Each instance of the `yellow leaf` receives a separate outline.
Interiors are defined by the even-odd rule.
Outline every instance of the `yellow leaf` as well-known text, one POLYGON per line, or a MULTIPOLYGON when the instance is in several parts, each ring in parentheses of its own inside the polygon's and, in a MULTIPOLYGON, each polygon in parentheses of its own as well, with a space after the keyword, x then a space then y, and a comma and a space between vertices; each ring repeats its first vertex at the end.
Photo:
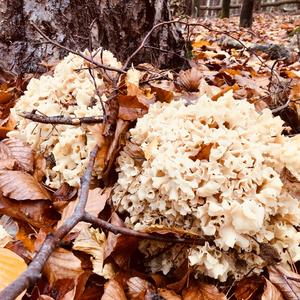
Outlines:
MULTIPOLYGON (((19 256, 12 251, 8 249, 4 248, 0 248, 0 291, 1 291, 16 279, 18 278, 20 274, 24 272, 26 270, 27 266, 24 260, 19 256)), ((23 294, 24 296, 25 291, 15 299, 19 300, 22 299, 23 294)))

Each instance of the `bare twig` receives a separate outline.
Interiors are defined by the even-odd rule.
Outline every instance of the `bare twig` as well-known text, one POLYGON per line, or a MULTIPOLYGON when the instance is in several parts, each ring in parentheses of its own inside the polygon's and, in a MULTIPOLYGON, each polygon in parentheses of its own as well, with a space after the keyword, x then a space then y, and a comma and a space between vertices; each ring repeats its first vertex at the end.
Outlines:
POLYGON ((139 239, 143 239, 159 241, 169 243, 181 243, 186 244, 203 245, 207 242, 211 242, 207 239, 201 238, 191 238, 173 237, 169 237, 157 234, 151 233, 141 232, 124 227, 117 226, 105 221, 95 217, 86 212, 85 212, 82 220, 92 224, 94 226, 111 232, 115 234, 123 234, 123 235, 135 237, 139 239))
POLYGON ((33 283, 41 277, 42 268, 51 254, 58 246, 60 242, 77 223, 80 222, 84 214, 84 210, 86 205, 89 189, 90 179, 91 181, 92 172, 98 150, 98 146, 96 146, 94 150, 90 154, 90 159, 87 167, 81 181, 81 188, 80 192, 79 201, 77 205, 73 214, 65 221, 63 225, 56 230, 54 234, 49 234, 46 238, 39 251, 35 256, 25 272, 22 273, 16 280, 3 290, 0 294, 0 299, 7 300, 13 300, 33 283))
POLYGON ((18 114, 22 117, 33 121, 39 123, 48 124, 75 125, 80 125, 84 123, 88 124, 101 123, 103 122, 103 118, 99 116, 83 117, 79 118, 73 117, 75 118, 64 116, 50 116, 52 117, 37 114, 35 110, 31 111, 33 112, 25 112, 18 114))
POLYGON ((97 66, 98 67, 108 70, 113 71, 120 73, 127 73, 122 69, 117 68, 107 65, 105 65, 95 61, 91 58, 81 53, 71 49, 58 43, 58 42, 52 40, 42 31, 39 28, 36 24, 32 23, 31 24, 35 29, 35 30, 39 32, 41 36, 43 36, 47 41, 55 46, 60 48, 68 52, 72 53, 81 57, 87 61, 97 66))

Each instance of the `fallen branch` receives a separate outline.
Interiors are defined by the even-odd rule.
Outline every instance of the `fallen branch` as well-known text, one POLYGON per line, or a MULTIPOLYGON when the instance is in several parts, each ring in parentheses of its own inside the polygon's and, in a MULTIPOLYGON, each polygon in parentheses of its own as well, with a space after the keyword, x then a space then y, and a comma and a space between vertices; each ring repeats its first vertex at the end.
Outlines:
POLYGON ((60 124, 61 125, 80 125, 84 123, 89 124, 102 123, 103 121, 102 117, 98 116, 75 118, 64 116, 53 116, 49 117, 49 116, 42 115, 35 113, 38 111, 34 110, 31 112, 25 112, 18 114, 22 117, 33 121, 39 123, 56 125, 60 124))
POLYGON ((55 249, 57 248, 60 242, 70 231, 77 223, 81 221, 85 208, 87 200, 92 172, 98 150, 98 146, 96 146, 94 150, 90 154, 90 159, 87 167, 83 176, 81 180, 81 188, 80 192, 79 201, 75 209, 73 214, 65 221, 63 225, 56 230, 54 234, 48 234, 45 240, 37 254, 35 256, 25 272, 24 272, 12 283, 3 290, 0 294, 0 299, 7 300, 13 300, 33 283, 38 280, 41 276, 42 269, 47 260, 55 249))

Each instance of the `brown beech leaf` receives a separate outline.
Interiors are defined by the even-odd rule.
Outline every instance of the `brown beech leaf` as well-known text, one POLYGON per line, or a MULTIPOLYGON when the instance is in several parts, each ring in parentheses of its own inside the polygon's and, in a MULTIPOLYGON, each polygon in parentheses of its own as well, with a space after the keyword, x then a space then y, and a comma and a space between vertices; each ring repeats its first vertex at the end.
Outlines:
POLYGON ((36 200, 37 201, 18 201, 6 198, 0 193, 0 214, 4 214, 13 218, 24 221, 34 226, 39 228, 44 227, 48 227, 52 226, 57 222, 59 215, 51 206, 50 201, 43 201, 45 200, 40 201, 36 200))
POLYGON ((180 300, 182 299, 181 296, 180 296, 173 291, 165 289, 159 289, 159 295, 165 299, 166 300, 180 300))
POLYGON ((263 281, 262 278, 255 276, 251 277, 245 278, 238 282, 235 293, 235 296, 237 300, 249 299, 253 300, 257 299, 259 292, 263 285, 263 281))
POLYGON ((101 298, 101 300, 127 300, 125 293, 120 283, 113 279, 110 279, 105 285, 104 289, 104 293, 101 298))
POLYGON ((77 258, 71 251, 61 248, 57 248, 51 255, 45 264, 43 270, 44 275, 46 276, 50 284, 54 284, 57 281, 63 279, 76 279, 84 272, 81 266, 81 262, 79 258, 77 258))
POLYGON ((127 282, 128 290, 128 294, 130 297, 130 299, 140 300, 144 300, 145 299, 147 294, 152 294, 155 290, 154 286, 146 280, 139 277, 131 277, 127 282))
POLYGON ((53 193, 53 203, 56 209, 60 211, 62 209, 67 205, 69 201, 70 201, 75 197, 77 193, 77 189, 73 187, 71 187, 68 183, 64 182, 60 187, 60 188, 53 193))
POLYGON ((108 180, 107 176, 108 177, 110 171, 114 164, 116 158, 120 150, 125 144, 125 135, 128 130, 129 126, 129 122, 121 119, 117 120, 116 128, 112 143, 110 144, 106 157, 106 163, 105 161, 106 166, 104 171, 103 172, 103 178, 108 180))
POLYGON ((119 103, 119 110, 118 117, 123 120, 128 121, 133 121, 140 117, 142 117, 148 111, 148 107, 144 104, 140 102, 137 96, 120 95, 118 99, 119 103))
POLYGON ((268 279, 264 278, 265 282, 264 290, 262 295, 261 300, 284 300, 282 295, 281 293, 268 279))
MULTIPOLYGON (((104 251, 104 257, 105 259, 109 257, 112 254, 120 256, 118 258, 119 262, 122 255, 123 258, 123 262, 127 262, 127 260, 134 251, 136 250, 137 246, 137 240, 135 237, 125 236, 118 234, 117 235, 109 231, 108 235, 107 240, 104 251)), ((122 227, 126 227, 125 226, 123 222, 118 215, 114 212, 113 211, 111 218, 111 222, 114 226, 115 225, 122 227)))
POLYGON ((41 184, 37 182, 35 178, 29 174, 21 171, 5 171, 1 170, 0 173, 0 190, 2 191, 3 195, 11 198, 17 200, 46 200, 50 199, 50 195, 48 193, 45 188, 43 188, 41 184))
POLYGON ((184 289, 182 294, 183 296, 183 300, 227 300, 226 295, 218 291, 217 287, 213 285, 204 283, 198 283, 191 285, 191 286, 184 289))
POLYGON ((1 159, 5 160, 8 159, 14 159, 21 170, 32 173, 34 168, 33 163, 34 165, 34 155, 33 151, 30 146, 27 145, 21 141, 17 139, 13 138, 3 140, 0 144, 0 155, 1 159), (5 148, 6 146, 6 151, 2 148, 5 148))
POLYGON ((157 101, 170 103, 173 99, 174 97, 174 93, 175 87, 173 83, 169 81, 162 81, 159 83, 151 83, 151 91, 155 93, 156 99, 157 101))
POLYGON ((300 290, 300 275, 291 271, 286 270, 286 269, 281 266, 271 266, 269 267, 268 268, 269 276, 269 280, 277 287, 285 298, 285 299, 290 300, 299 300, 300 290))
MULTIPOLYGON (((110 197, 112 189, 111 187, 108 187, 104 189, 98 188, 90 190, 89 191, 87 202, 85 210, 90 214, 98 218, 98 214, 105 208, 106 202, 110 197)), ((66 219, 72 215, 77 204, 79 200, 77 197, 76 201, 71 201, 63 210, 61 219, 58 223, 57 225, 58 227, 62 225, 66 219)), ((83 222, 79 222, 72 230, 72 232, 76 232, 80 231, 83 227, 86 227, 87 223, 83 222)))

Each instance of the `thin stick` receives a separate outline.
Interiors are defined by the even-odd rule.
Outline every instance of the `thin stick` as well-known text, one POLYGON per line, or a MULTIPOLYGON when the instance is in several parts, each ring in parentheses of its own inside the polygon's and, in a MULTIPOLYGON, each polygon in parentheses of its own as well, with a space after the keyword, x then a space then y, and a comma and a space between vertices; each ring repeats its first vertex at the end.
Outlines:
POLYGON ((208 239, 200 238, 190 238, 172 237, 168 237, 161 235, 150 233, 141 232, 124 227, 117 226, 98 218, 93 216, 86 212, 85 212, 82 220, 86 222, 90 223, 94 226, 111 232, 115 234, 123 234, 123 235, 135 237, 139 239, 143 239, 159 241, 167 243, 179 243, 188 244, 201 245, 205 245, 205 242, 212 242, 208 239))
POLYGON ((33 283, 38 280, 41 276, 42 269, 47 260, 55 249, 57 248, 60 242, 77 223, 81 221, 83 215, 87 200, 89 190, 89 186, 95 161, 96 156, 98 152, 98 146, 96 146, 94 150, 90 153, 90 159, 87 167, 83 176, 81 180, 81 188, 80 192, 79 201, 76 207, 74 212, 54 234, 49 234, 46 238, 38 253, 35 256, 25 272, 24 272, 12 283, 3 290, 0 294, 0 299, 7 300, 13 300, 33 283))
POLYGON ((75 118, 64 116, 50 116, 52 117, 37 114, 35 110, 31 111, 33 112, 25 112, 18 114, 22 117, 33 121, 38 123, 49 124, 73 125, 80 125, 84 123, 89 124, 102 123, 103 121, 102 117, 98 116, 75 118))

